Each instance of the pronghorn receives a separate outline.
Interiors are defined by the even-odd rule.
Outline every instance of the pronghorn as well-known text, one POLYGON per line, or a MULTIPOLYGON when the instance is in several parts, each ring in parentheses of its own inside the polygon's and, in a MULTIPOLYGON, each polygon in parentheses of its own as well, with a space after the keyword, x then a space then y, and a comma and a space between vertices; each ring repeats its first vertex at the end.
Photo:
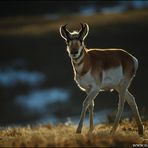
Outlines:
POLYGON ((84 44, 84 40, 88 34, 89 30, 89 26, 85 23, 86 24, 81 24, 81 29, 78 31, 69 32, 66 27, 68 25, 62 25, 59 30, 62 37, 66 42, 67 46, 67 50, 69 54, 73 68, 74 74, 74 79, 80 88, 88 94, 84 101, 81 114, 79 123, 77 128, 76 133, 81 133, 83 125, 83 120, 84 120, 87 109, 89 109, 90 121, 90 126, 89 131, 91 134, 94 128, 93 120, 94 98, 98 95, 100 91, 115 90, 118 92, 119 96, 118 109, 114 123, 110 133, 114 134, 117 128, 123 111, 125 99, 131 108, 137 123, 138 127, 138 131, 139 135, 143 135, 144 128, 142 124, 137 105, 133 96, 128 90, 131 82, 136 73, 138 66, 138 60, 133 56, 124 50, 122 49, 87 49, 84 44))

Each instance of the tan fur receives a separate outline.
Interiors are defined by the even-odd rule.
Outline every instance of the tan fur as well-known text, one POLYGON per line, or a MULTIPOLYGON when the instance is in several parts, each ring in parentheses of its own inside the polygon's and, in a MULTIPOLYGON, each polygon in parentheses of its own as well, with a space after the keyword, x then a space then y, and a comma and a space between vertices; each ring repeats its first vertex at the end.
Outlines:
MULTIPOLYGON (((78 66, 83 63, 84 63, 84 65, 79 75, 82 76, 90 70, 91 70, 92 75, 95 77, 99 74, 101 77, 102 70, 105 70, 116 67, 120 65, 122 65, 123 70, 123 74, 128 77, 130 78, 134 76, 136 73, 137 68, 135 67, 134 62, 134 57, 130 54, 125 51, 126 50, 118 49, 89 49, 91 50, 85 49, 84 54, 85 52, 85 54, 84 58, 78 63, 73 65, 78 66)), ((97 81, 97 78, 96 79, 97 81)))

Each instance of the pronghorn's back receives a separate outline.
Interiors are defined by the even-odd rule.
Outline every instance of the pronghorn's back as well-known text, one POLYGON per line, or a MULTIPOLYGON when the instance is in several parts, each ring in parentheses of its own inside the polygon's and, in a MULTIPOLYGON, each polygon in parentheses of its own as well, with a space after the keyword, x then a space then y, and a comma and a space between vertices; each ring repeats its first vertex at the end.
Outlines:
POLYGON ((97 68, 98 66, 98 70, 100 68, 104 70, 115 68, 121 66, 122 66, 123 72, 124 75, 129 77, 129 78, 133 77, 136 73, 138 66, 138 60, 133 56, 124 50, 120 49, 91 49, 86 51, 90 59, 92 68, 95 71, 97 68))

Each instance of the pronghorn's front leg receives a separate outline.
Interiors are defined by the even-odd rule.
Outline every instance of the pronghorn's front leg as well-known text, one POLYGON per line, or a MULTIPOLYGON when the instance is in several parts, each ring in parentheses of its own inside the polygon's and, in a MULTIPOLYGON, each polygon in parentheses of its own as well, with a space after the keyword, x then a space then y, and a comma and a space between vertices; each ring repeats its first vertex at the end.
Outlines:
MULTIPOLYGON (((76 133, 81 133, 82 127, 83 127, 83 123, 85 116, 85 114, 89 106, 91 105, 92 101, 93 100, 94 100, 97 95, 99 91, 97 90, 91 90, 88 94, 86 98, 83 103, 83 106, 81 114, 80 119, 77 130, 76 129, 76 133)), ((93 118, 92 115, 91 118, 93 118)), ((91 121, 92 123, 92 120, 91 121)))
POLYGON ((89 114, 90 126, 89 133, 92 133, 93 129, 94 129, 93 116, 94 105, 94 101, 93 99, 89 107, 89 114))

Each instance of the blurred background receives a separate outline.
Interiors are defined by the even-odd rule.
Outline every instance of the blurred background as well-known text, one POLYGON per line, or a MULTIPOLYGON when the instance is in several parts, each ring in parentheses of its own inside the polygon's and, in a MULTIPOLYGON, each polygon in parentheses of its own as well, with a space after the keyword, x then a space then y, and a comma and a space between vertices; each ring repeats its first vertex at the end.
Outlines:
MULTIPOLYGON (((94 1, 59 1, 56 0, 52 1, 1 1, 0 4, 0 126, 33 124, 40 123, 50 123, 55 124, 61 122, 70 122, 77 123, 80 115, 83 100, 87 95, 79 89, 73 79, 73 72, 70 59, 66 51, 66 46, 64 40, 60 37, 59 30, 60 25, 65 24, 69 24, 68 28, 71 32, 74 29, 79 30, 81 21, 89 24, 90 32, 85 41, 86 46, 89 48, 123 48, 139 59, 139 67, 136 78, 134 79, 130 88, 131 93, 135 96, 139 109, 143 119, 147 119, 148 113, 148 100, 147 95, 148 71, 147 66, 148 60, 147 56, 148 46, 148 1, 135 0, 127 1, 112 0, 106 1, 102 0, 94 1)), ((101 92, 95 101, 95 123, 107 122, 111 122, 114 114, 116 112, 118 100, 118 96, 116 92, 101 92)), ((132 118, 130 107, 126 104, 125 107, 123 117, 127 117, 132 118)))

